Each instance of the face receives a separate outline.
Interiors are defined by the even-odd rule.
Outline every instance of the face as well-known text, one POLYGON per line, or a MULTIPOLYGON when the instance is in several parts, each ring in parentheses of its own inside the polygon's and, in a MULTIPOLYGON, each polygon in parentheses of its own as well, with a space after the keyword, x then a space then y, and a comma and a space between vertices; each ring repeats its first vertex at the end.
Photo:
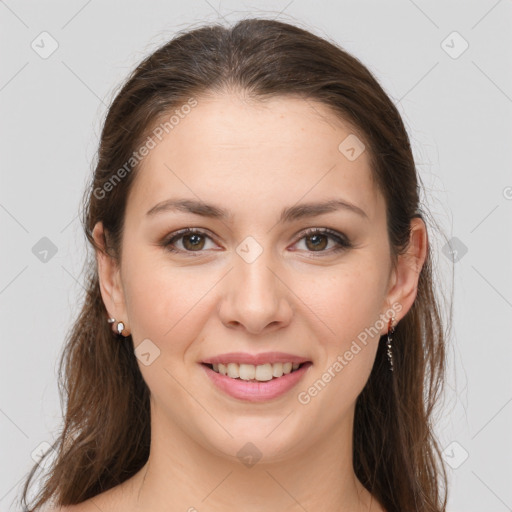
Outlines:
POLYGON ((417 273, 410 264, 395 268, 391 265, 384 198, 372 181, 367 150, 354 159, 353 152, 339 149, 340 144, 355 132, 322 104, 289 98, 276 98, 263 102, 247 102, 232 94, 198 99, 198 105, 149 153, 136 177, 127 202, 120 266, 101 260, 102 293, 109 314, 124 321, 136 347, 143 347, 147 364, 137 361, 151 393, 152 413, 159 423, 192 439, 211 452, 233 458, 247 442, 253 443, 268 461, 303 453, 321 440, 348 435, 355 403, 371 372, 380 336, 386 333, 391 310, 398 321, 414 301, 417 273), (253 366, 230 365, 227 371, 243 373, 244 379, 221 375, 203 363, 251 362, 263 367, 251 373, 253 366), (253 377, 267 379, 290 366, 266 363, 306 362, 288 374, 257 383, 253 377), (174 209, 165 201, 189 201, 174 209), (331 202, 332 209, 311 206, 331 202))

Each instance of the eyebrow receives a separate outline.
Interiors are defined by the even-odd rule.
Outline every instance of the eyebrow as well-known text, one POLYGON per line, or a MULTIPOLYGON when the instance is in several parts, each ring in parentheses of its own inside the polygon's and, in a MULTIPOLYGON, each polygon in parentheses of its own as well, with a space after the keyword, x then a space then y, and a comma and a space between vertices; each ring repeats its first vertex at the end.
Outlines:
MULTIPOLYGON (((286 207, 282 210, 279 222, 284 223, 290 222, 307 217, 312 217, 340 210, 346 210, 368 219, 368 215, 359 207, 346 201, 338 199, 334 199, 323 202, 314 202, 298 204, 290 207, 286 207)), ((169 199, 156 204, 145 215, 152 217, 159 213, 173 211, 179 211, 216 219, 225 220, 232 218, 232 214, 227 210, 218 206, 200 201, 189 199, 169 199)))

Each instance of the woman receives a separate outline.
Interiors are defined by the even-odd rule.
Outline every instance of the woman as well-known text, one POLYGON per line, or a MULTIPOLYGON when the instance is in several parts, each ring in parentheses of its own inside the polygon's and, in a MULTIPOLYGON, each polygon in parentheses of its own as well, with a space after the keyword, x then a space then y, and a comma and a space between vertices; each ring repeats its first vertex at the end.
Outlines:
MULTIPOLYGON (((96 169, 85 199, 84 228, 95 252, 89 263, 87 294, 63 355, 67 401, 64 429, 56 447, 57 457, 32 509, 49 503, 61 511, 319 511, 445 511, 446 474, 431 424, 431 414, 442 385, 445 361, 443 325, 434 287, 425 213, 419 201, 420 189, 408 137, 397 109, 367 69, 340 48, 300 28, 276 21, 249 19, 230 28, 207 26, 179 35, 140 63, 110 106, 102 133, 96 169)), ((23 490, 25 498, 33 470, 23 490)))

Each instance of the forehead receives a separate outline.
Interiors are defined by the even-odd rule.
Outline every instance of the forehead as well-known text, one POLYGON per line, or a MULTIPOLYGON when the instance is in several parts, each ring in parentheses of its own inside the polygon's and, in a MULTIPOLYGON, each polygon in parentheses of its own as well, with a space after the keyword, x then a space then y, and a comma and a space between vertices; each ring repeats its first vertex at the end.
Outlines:
MULTIPOLYGON (((371 178, 370 159, 367 149, 354 159, 347 157, 345 141, 362 141, 353 128, 323 104, 295 97, 277 97, 262 101, 254 101, 235 94, 197 97, 197 105, 179 118, 179 122, 168 131, 143 160, 132 187, 128 208, 149 209, 157 202, 174 197, 185 197, 218 202, 238 203, 240 207, 284 203, 332 198, 338 194, 363 208, 370 217, 378 213, 378 193, 371 178)), ((158 123, 165 122, 171 116, 166 114, 158 123)), ((355 151, 360 151, 363 146, 357 146, 355 151)))

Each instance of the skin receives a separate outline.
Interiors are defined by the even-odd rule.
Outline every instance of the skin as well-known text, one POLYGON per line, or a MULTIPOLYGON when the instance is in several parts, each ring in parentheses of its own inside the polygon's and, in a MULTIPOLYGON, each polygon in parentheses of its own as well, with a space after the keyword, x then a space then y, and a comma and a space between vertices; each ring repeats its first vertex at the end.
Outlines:
MULTIPOLYGON (((384 510, 355 477, 352 464, 352 436, 355 402, 370 376, 380 336, 387 333, 387 323, 307 405, 299 402, 296 396, 317 381, 338 356, 344 354, 362 331, 371 326, 394 304, 401 308, 394 318, 398 323, 410 308, 416 296, 419 273, 426 257, 427 237, 424 221, 413 219, 410 248, 392 268, 383 197, 372 181, 367 151, 351 162, 337 148, 353 130, 322 104, 289 97, 253 102, 234 92, 198 98, 198 105, 146 157, 128 198, 120 263, 97 251, 102 296, 109 315, 125 323, 124 335, 131 334, 135 348, 148 337, 161 353, 148 367, 137 361, 151 392, 151 453, 147 464, 129 481, 68 510, 202 511, 260 510, 301 511, 380 511, 384 510), (206 357, 233 351, 256 353, 275 350, 301 355, 314 363, 301 382, 285 395, 263 403, 251 403, 228 397, 212 385, 198 363, 206 357), (281 209, 299 203, 321 201, 339 197, 363 209, 367 218, 345 209, 283 224, 278 222, 281 209), (170 198, 187 198, 217 205, 232 211, 232 218, 223 221, 173 210, 150 217, 145 213, 156 204, 170 198), (316 250, 313 237, 303 237, 306 228, 329 228, 347 236, 354 246, 334 253, 335 239, 320 236, 316 250), (173 246, 189 253, 176 255, 162 245, 171 233, 187 227, 208 231, 208 236, 199 236, 199 250, 186 237, 176 240, 173 246), (250 264, 236 253, 237 246, 249 235, 262 247, 262 254, 250 264), (263 456, 252 468, 242 465, 236 453, 248 442, 252 442, 263 456)), ((103 226, 98 222, 93 233, 99 246, 103 243, 103 226)))

